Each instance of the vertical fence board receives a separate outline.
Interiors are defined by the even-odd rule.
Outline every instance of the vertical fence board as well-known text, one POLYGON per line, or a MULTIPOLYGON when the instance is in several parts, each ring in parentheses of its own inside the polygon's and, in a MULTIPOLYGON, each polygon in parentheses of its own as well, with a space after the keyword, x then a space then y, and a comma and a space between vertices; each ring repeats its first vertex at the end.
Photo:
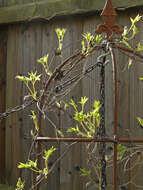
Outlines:
MULTIPOLYGON (((11 27, 8 34, 8 41, 7 60, 7 90, 6 99, 7 103, 6 104, 7 108, 12 107, 19 104, 20 102, 20 93, 18 85, 18 83, 15 79, 16 74, 17 76, 17 72, 19 69, 19 65, 17 61, 18 51, 18 34, 16 26, 15 28, 11 27)), ((6 162, 7 174, 8 178, 11 178, 14 182, 19 175, 19 171, 17 169, 17 165, 21 158, 21 154, 20 149, 21 149, 20 144, 19 125, 18 114, 13 114, 7 119, 6 136, 6 162)))
MULTIPOLYGON (((53 23, 53 22, 48 23, 50 24, 45 23, 44 25, 43 23, 42 34, 42 56, 49 54, 49 68, 52 70, 61 62, 54 56, 55 52, 57 45, 57 40, 55 32, 55 27, 56 29, 57 22, 53 23), (51 63, 52 58, 53 60, 51 63)), ((48 119, 52 121, 57 128, 61 127, 60 126, 60 117, 58 117, 56 110, 54 114, 49 111, 46 112, 46 117, 42 122, 42 134, 43 136, 54 137, 56 136, 56 131, 54 127, 48 120, 48 119)), ((49 176, 49 180, 45 182, 46 183, 42 185, 43 189, 49 189, 52 187, 53 190, 55 190, 59 188, 60 184, 60 165, 58 162, 57 164, 53 171, 49 176)), ((61 155, 59 154, 60 150, 59 147, 60 149, 59 143, 45 143, 45 147, 47 150, 53 146, 57 149, 56 150, 52 156, 52 157, 49 162, 49 166, 50 168, 59 157, 61 155)), ((43 74, 42 79, 43 81, 45 79, 45 75, 43 70, 43 74)))
MULTIPOLYGON (((60 176, 61 190, 70 189, 68 190, 77 189, 82 189, 82 184, 80 183, 79 168, 81 165, 81 156, 82 158, 81 150, 81 146, 80 144, 72 146, 69 151, 63 159, 61 160, 60 165, 60 176)), ((66 28, 67 30, 65 37, 63 49, 63 56, 67 57, 73 54, 76 50, 80 48, 80 44, 79 41, 81 40, 82 28, 82 20, 78 18, 76 18, 76 22, 75 23, 73 18, 69 18, 69 19, 62 23, 61 26, 62 27, 66 28), (77 32, 78 29, 78 34, 77 32)), ((79 82, 77 86, 65 97, 65 101, 69 103, 69 102, 71 98, 78 102, 81 95, 82 91, 81 83, 79 82)), ((65 131, 66 132, 68 128, 69 128, 75 125, 75 124, 67 115, 63 117, 62 116, 61 126, 61 130, 65 131)), ((68 147, 66 143, 62 143, 60 147, 60 151, 62 155, 63 153, 67 148, 68 147)), ((72 76, 77 73, 79 72, 80 68, 79 64, 70 74, 72 76)), ((73 110, 70 108, 68 113, 73 115, 73 110)))
MULTIPOLYGON (((6 68, 7 50, 7 28, 3 27, 1 27, 0 30, 0 42, 1 40, 0 47, 0 112, 4 112, 6 107, 6 97, 6 68)), ((5 129, 5 119, 1 120, 0 121, 0 182, 3 183, 5 182, 5 129)))

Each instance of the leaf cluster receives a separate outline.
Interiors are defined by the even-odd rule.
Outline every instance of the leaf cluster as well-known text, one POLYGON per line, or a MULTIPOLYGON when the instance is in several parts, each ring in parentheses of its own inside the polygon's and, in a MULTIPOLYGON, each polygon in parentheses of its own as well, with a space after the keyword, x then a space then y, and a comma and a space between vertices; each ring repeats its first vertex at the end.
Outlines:
POLYGON ((28 73, 28 76, 19 76, 21 75, 16 76, 16 78, 23 82, 24 82, 24 83, 26 86, 29 92, 31 97, 37 101, 38 101, 37 93, 35 85, 37 84, 35 83, 40 81, 41 74, 39 75, 37 75, 37 70, 35 73, 33 72, 28 73))
POLYGON ((76 101, 72 100, 71 99, 70 104, 73 108, 74 110, 74 115, 73 119, 77 122, 76 127, 73 127, 67 130, 67 132, 71 133, 75 132, 74 133, 83 137, 91 138, 95 135, 97 131, 95 130, 99 127, 100 123, 100 116, 99 112, 100 108, 100 102, 98 101, 94 101, 93 105, 93 109, 87 112, 85 112, 85 105, 88 100, 88 98, 86 97, 81 97, 79 104, 81 108, 82 109, 78 110, 78 105, 74 102, 76 101))
POLYGON ((48 76, 51 76, 52 73, 50 69, 49 68, 49 63, 48 65, 49 59, 49 54, 48 54, 44 56, 39 59, 38 60, 39 64, 40 62, 44 68, 45 71, 48 76))
POLYGON ((90 32, 86 32, 88 33, 84 33, 83 36, 83 41, 82 39, 81 44, 82 50, 81 51, 84 56, 88 56, 92 50, 95 44, 100 42, 102 40, 102 36, 100 35, 93 36, 90 32))
MULTIPOLYGON (((131 24, 129 28, 126 26, 125 25, 124 30, 122 35, 122 39, 121 43, 122 43, 128 47, 128 48, 133 49, 131 45, 129 44, 129 40, 130 41, 135 38, 135 37, 139 32, 139 30, 137 26, 136 27, 136 23, 138 23, 141 19, 143 16, 142 16, 138 14, 134 19, 132 18, 130 18, 131 24)), ((137 51, 143 51, 143 47, 140 43, 140 41, 137 46, 137 51)))
MULTIPOLYGON (((34 161, 30 160, 29 160, 25 163, 20 162, 18 166, 18 168, 23 169, 21 168, 25 168, 31 170, 33 172, 39 173, 39 174, 44 176, 46 179, 49 173, 49 168, 48 163, 49 159, 53 153, 53 152, 57 149, 52 146, 49 150, 45 150, 44 153, 44 154, 43 158, 45 163, 45 167, 43 169, 39 169, 37 166, 37 160, 34 161)), ((19 189, 17 190, 21 190, 23 189, 19 189)), ((20 185, 20 182, 19 183, 20 185)))
POLYGON ((66 29, 62 28, 63 29, 58 28, 57 27, 56 32, 58 39, 58 53, 57 51, 58 55, 62 56, 62 53, 63 41, 66 31, 66 29))

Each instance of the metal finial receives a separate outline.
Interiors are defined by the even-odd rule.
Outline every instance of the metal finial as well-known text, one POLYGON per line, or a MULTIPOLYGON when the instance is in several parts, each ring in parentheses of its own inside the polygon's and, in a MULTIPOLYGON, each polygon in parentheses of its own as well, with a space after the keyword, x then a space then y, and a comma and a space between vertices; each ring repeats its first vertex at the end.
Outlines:
POLYGON ((115 33, 120 35, 120 33, 121 35, 123 31, 119 28, 119 26, 114 24, 114 21, 117 15, 117 14, 113 6, 112 1, 113 0, 107 0, 103 10, 101 14, 102 17, 104 21, 104 24, 99 25, 96 31, 97 34, 102 34, 100 33, 105 32, 107 35, 107 37, 110 37, 112 33, 112 32, 116 32, 115 33))

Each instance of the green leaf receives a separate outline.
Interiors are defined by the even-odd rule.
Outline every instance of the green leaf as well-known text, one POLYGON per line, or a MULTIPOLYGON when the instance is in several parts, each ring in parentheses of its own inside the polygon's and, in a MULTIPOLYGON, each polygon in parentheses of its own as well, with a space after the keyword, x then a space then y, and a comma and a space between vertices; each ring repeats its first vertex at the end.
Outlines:
POLYGON ((32 80, 30 78, 23 76, 16 76, 16 79, 18 79, 23 82, 30 82, 32 80))
POLYGON ((91 172, 90 170, 87 170, 83 168, 80 168, 81 174, 81 176, 90 176, 91 172))
POLYGON ((142 16, 138 14, 134 19, 132 18, 130 18, 132 25, 133 25, 137 22, 141 20, 142 16))
POLYGON ((24 188, 24 184, 21 179, 22 178, 18 178, 17 184, 16 185, 17 189, 15 190, 23 190, 24 188))
POLYGON ((97 165, 98 170, 99 169, 101 169, 101 164, 99 162, 97 165))
POLYGON ((39 130, 38 122, 37 117, 34 111, 32 109, 31 113, 32 113, 30 116, 33 120, 36 131, 38 132, 39 130))
POLYGON ((125 152, 127 148, 123 145, 122 144, 118 144, 117 147, 117 152, 119 153, 121 153, 125 152))
POLYGON ((20 162, 18 166, 18 168, 31 168, 31 165, 28 163, 24 163, 20 162))
POLYGON ((29 165, 34 168, 37 168, 37 159, 35 162, 31 160, 29 160, 29 165))
POLYGON ((84 40, 81 41, 82 50, 82 54, 84 54, 86 52, 86 48, 84 40))
POLYGON ((81 97, 81 101, 79 102, 82 106, 83 105, 88 101, 88 98, 86 97, 81 97))
POLYGON ((94 37, 91 33, 87 32, 88 33, 84 33, 83 36, 87 42, 88 45, 94 38, 94 37))
POLYGON ((75 128, 71 128, 66 131, 70 133, 77 132, 79 131, 75 128))
POLYGON ((50 159, 49 158, 56 149, 55 147, 54 149, 53 145, 49 150, 44 152, 44 157, 42 157, 46 160, 50 159))
POLYGON ((61 35, 64 36, 66 32, 66 29, 63 28, 61 32, 61 35))
POLYGON ((72 99, 71 99, 69 104, 72 105, 75 110, 77 109, 77 106, 74 100, 72 99))
POLYGON ((57 36, 60 36, 61 34, 61 29, 59 28, 57 28, 56 31, 57 36))
POLYGON ((99 43, 102 39, 102 35, 96 35, 95 39, 94 37, 96 43, 99 43))
POLYGON ((57 130, 57 131, 61 137, 64 137, 64 135, 61 130, 57 130))
POLYGON ((40 81, 41 74, 39 75, 37 75, 37 71, 36 70, 34 74, 33 72, 28 73, 29 77, 31 80, 32 81, 40 81))
POLYGON ((62 28, 64 29, 57 28, 56 31, 56 32, 58 39, 58 44, 59 42, 58 47, 58 55, 62 56, 62 52, 60 51, 62 51, 63 39, 66 32, 66 29, 62 28))
MULTIPOLYGON (((142 119, 139 117, 137 117, 137 119, 141 126, 143 126, 143 119, 142 119)), ((142 80, 143 80, 143 79, 142 78, 142 80)))
POLYGON ((139 43, 138 42, 137 51, 143 51, 143 46, 139 43))
POLYGON ((83 121, 85 117, 82 111, 80 112, 76 112, 74 118, 76 121, 81 122, 83 121))
POLYGON ((29 169, 33 168, 37 168, 37 161, 33 162, 35 161, 29 160, 28 162, 24 163, 20 162, 18 166, 18 168, 25 168, 29 169))
POLYGON ((64 110, 66 110, 67 109, 69 105, 68 104, 64 102, 64 110))
POLYGON ((100 107, 100 102, 95 100, 93 104, 94 109, 98 111, 99 111, 100 107))
POLYGON ((32 137, 33 139, 35 135, 34 134, 33 130, 31 130, 30 133, 32 137))
POLYGON ((139 33, 139 30, 138 29, 134 24, 133 29, 133 35, 135 35, 139 33))
POLYGON ((36 61, 40 62, 38 63, 44 64, 45 62, 44 61, 44 57, 42 57, 36 61))
POLYGON ((49 54, 48 54, 44 56, 44 61, 47 65, 48 64, 49 54))

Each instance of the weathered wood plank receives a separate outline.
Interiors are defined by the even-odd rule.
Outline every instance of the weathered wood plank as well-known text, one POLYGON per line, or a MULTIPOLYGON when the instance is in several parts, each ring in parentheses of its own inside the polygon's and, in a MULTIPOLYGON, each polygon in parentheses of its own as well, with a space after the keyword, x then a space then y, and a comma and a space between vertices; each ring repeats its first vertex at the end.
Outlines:
MULTIPOLYGON (((42 25, 42 37, 41 42, 42 40, 41 52, 41 56, 43 56, 49 54, 49 63, 50 65, 50 61, 54 55, 54 50, 57 46, 57 40, 55 32, 56 24, 57 26, 58 22, 53 23, 52 21, 51 23, 47 24, 46 23, 42 25)), ((53 190, 55 190, 59 188, 60 184, 60 163, 57 163, 57 164, 53 171, 49 176, 49 180, 41 185, 44 190, 49 189, 52 187, 53 190)), ((43 119, 42 124, 42 135, 45 136, 55 137, 57 134, 56 135, 56 130, 52 124, 47 120, 49 119, 43 119)), ((59 157, 60 155, 60 146, 58 142, 56 143, 47 143, 45 146, 46 149, 48 149, 52 147, 53 145, 56 149, 56 150, 52 156, 52 157, 49 162, 49 166, 50 168, 59 157)), ((60 116, 58 116, 58 112, 56 111, 53 113, 47 111, 46 115, 54 124, 57 128, 58 129, 59 129, 61 124, 60 121, 60 116)), ((50 69, 52 69, 57 66, 60 62, 61 61, 57 58, 54 58, 54 59, 50 66, 50 69)), ((43 79, 46 76, 42 76, 43 79)))
MULTIPOLYGON (((15 80, 15 76, 16 76, 19 69, 20 64, 17 62, 18 50, 18 40, 19 36, 18 33, 17 28, 15 28, 11 27, 8 34, 8 40, 7 59, 7 87, 6 92, 7 90, 6 99, 6 104, 7 108, 20 104, 20 97, 21 97, 20 93, 20 89, 18 86, 18 81, 15 80)), ((21 159, 21 155, 20 151, 21 149, 19 131, 19 125, 18 114, 13 114, 7 119, 6 136, 6 171, 8 180, 8 182, 10 177, 11 179, 11 180, 15 182, 17 177, 19 176, 19 172, 17 169, 17 165, 18 163, 21 159)))
MULTIPOLYGON (((0 30, 0 42, 1 40, 0 47, 0 113, 5 112, 6 106, 6 66, 7 48, 7 28, 1 27, 0 30)), ((1 120, 0 121, 0 183, 4 183, 5 181, 5 129, 5 119, 1 120)))
MULTIPOLYGON (((40 24, 34 24, 32 25, 28 24, 24 26, 22 25, 19 26, 19 34, 20 32, 19 41, 19 46, 21 46, 21 52, 19 49, 19 55, 18 57, 21 68, 19 71, 23 75, 27 75, 30 71, 36 72, 34 71, 39 70, 41 69, 37 69, 37 59, 42 56, 41 55, 42 48, 41 50, 42 44, 42 28, 40 24), (32 51, 31 52, 31 53, 28 52, 32 51)), ((22 160, 23 162, 27 161, 27 160, 31 146, 32 141, 27 139, 30 135, 30 130, 35 128, 34 127, 33 123, 29 116, 33 107, 24 110, 21 114, 22 121, 21 122, 21 128, 20 132, 21 138, 21 144, 22 152, 21 150, 22 160)), ((28 180, 32 177, 29 171, 21 171, 21 174, 26 181, 28 181, 27 186, 28 189, 31 185, 31 180, 28 180)), ((21 93, 21 100, 22 102, 24 101, 23 97, 29 93, 24 84, 21 93)), ((19 89, 20 87, 21 81, 20 83, 19 81, 19 89)), ((30 159, 35 159, 31 157, 30 159)))
MULTIPOLYGON (((60 184, 61 190, 70 189, 68 190, 76 189, 76 188, 80 190, 82 189, 83 185, 80 181, 80 177, 78 168, 81 166, 81 160, 82 154, 81 149, 82 151, 82 146, 81 144, 77 144, 70 148, 70 149, 66 156, 61 160, 60 165, 60 184)), ((61 22, 59 26, 62 27, 66 28, 67 30, 64 41, 63 54, 66 58, 72 54, 78 49, 81 47, 80 43, 82 31, 82 23, 83 25, 82 19, 78 18, 76 18, 76 22, 73 21, 75 20, 71 18, 65 22, 61 22)), ((82 94, 82 89, 81 82, 79 82, 77 86, 66 96, 65 101, 69 102, 71 98, 75 100, 78 103, 82 94)), ((73 126, 75 126, 75 122, 66 114, 65 116, 62 116, 61 126, 61 130, 63 130, 66 135, 68 135, 66 131, 67 131, 67 129, 73 126)), ((79 73, 81 68, 81 65, 77 65, 77 67, 70 73, 69 73, 71 77, 77 73, 79 73)), ((61 154, 65 151, 68 146, 64 142, 60 147, 60 152, 61 154)), ((73 110, 71 107, 68 112, 68 113, 73 114, 73 110)))

